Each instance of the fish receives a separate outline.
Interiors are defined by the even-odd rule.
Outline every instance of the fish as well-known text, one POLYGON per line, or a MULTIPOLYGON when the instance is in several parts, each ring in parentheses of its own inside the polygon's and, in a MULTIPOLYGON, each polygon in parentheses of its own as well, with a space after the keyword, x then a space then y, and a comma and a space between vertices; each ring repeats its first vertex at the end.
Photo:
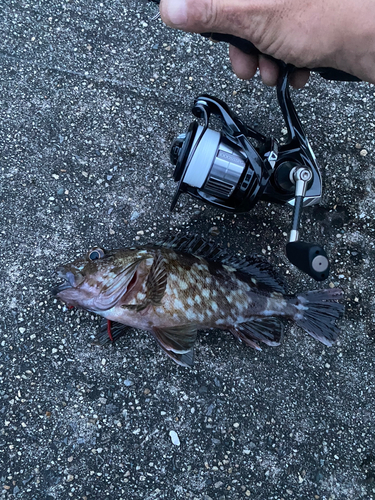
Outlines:
POLYGON ((337 339, 340 331, 337 323, 344 313, 343 292, 340 288, 321 289, 288 295, 286 281, 265 258, 256 256, 233 256, 213 243, 196 236, 179 235, 157 244, 149 244, 106 251, 99 247, 92 248, 88 253, 74 261, 59 267, 58 274, 63 281, 53 289, 52 294, 70 307, 78 307, 103 317, 96 344, 104 345, 128 334, 131 328, 147 330, 154 337, 162 350, 179 365, 191 367, 194 362, 194 347, 199 329, 215 329, 228 331, 245 344, 257 350, 261 350, 260 344, 277 347, 283 341, 284 319, 291 320, 313 337, 327 346, 331 346, 337 339))

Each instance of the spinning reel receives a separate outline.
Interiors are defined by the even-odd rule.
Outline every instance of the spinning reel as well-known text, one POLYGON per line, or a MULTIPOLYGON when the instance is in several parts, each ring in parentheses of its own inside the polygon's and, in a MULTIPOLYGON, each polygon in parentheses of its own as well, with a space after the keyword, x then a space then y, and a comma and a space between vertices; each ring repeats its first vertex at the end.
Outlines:
POLYGON ((299 241, 300 220, 303 207, 319 203, 322 192, 321 176, 317 162, 289 95, 288 75, 293 67, 284 64, 277 87, 278 100, 287 127, 288 137, 287 143, 282 145, 272 137, 266 137, 240 120, 222 100, 203 94, 195 99, 192 113, 199 119, 203 119, 203 126, 196 121, 191 123, 186 133, 179 135, 173 143, 170 155, 172 164, 175 165, 174 178, 178 185, 171 207, 172 211, 182 193, 186 193, 205 202, 236 213, 247 212, 260 200, 293 206, 293 218, 289 241, 286 246, 286 253, 290 262, 317 281, 327 279, 329 271, 329 262, 326 254, 321 245, 299 241), (220 132, 210 128, 210 116, 218 117, 223 127, 220 132), (250 139, 254 139, 257 144, 253 145, 250 139))
MULTIPOLYGON (((228 107, 223 101, 204 94, 195 99, 192 111, 195 116, 204 121, 203 126, 192 121, 187 132, 178 136, 171 148, 171 161, 175 166, 174 179, 179 184, 171 206, 172 211, 181 193, 185 192, 194 197, 223 209, 235 212, 247 212, 260 200, 293 206, 293 218, 289 241, 286 246, 286 254, 291 263, 318 281, 327 279, 329 271, 329 262, 326 254, 321 245, 299 241, 299 231, 301 214, 304 207, 319 203, 322 192, 321 176, 315 156, 310 146, 289 94, 288 77, 294 67, 274 58, 267 56, 279 65, 280 75, 277 86, 277 96, 288 131, 288 140, 286 144, 281 145, 272 137, 267 138, 254 129, 248 126, 230 111, 228 107), (222 123, 222 131, 218 132, 209 127, 209 122, 212 115, 218 117, 222 123), (250 142, 250 138, 257 142, 256 147, 250 142)), ((249 41, 229 34, 215 33, 201 33, 202 36, 216 42, 227 42, 248 54, 259 55, 259 50, 249 41)), ((342 81, 361 81, 357 77, 334 68, 325 67, 311 69, 327 80, 342 81)), ((161 0, 148 0, 159 5, 161 0)))

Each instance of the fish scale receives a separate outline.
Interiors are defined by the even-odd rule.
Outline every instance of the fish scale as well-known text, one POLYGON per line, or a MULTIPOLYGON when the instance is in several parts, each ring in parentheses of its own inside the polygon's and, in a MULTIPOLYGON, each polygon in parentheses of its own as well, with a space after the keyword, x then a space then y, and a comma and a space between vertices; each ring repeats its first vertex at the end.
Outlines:
POLYGON ((223 266, 222 270, 228 274, 225 276, 221 276, 221 281, 213 277, 208 267, 201 262, 192 264, 190 269, 185 270, 180 266, 176 266, 173 273, 168 278, 168 283, 166 291, 165 300, 168 304, 172 315, 177 308, 191 321, 198 320, 202 327, 211 328, 217 325, 217 321, 227 319, 230 314, 236 314, 243 310, 245 305, 248 300, 248 294, 240 288, 249 288, 245 283, 241 282, 232 276, 235 269, 231 272, 223 266), (171 294, 176 297, 181 307, 175 307, 176 299, 172 299, 167 295, 171 294))
POLYGON ((252 256, 237 258, 229 255, 215 246, 196 237, 191 238, 184 237, 173 239, 161 245, 147 245, 143 248, 126 248, 105 252, 101 249, 94 249, 81 258, 60 268, 59 274, 65 281, 54 289, 54 295, 69 305, 84 308, 105 318, 96 342, 102 345, 129 333, 129 327, 141 328, 150 332, 163 350, 177 363, 186 366, 192 366, 194 358, 194 346, 198 329, 218 329, 227 330, 247 345, 259 350, 262 343, 272 346, 279 345, 283 337, 283 318, 290 319, 307 331, 312 337, 329 346, 336 340, 339 332, 336 322, 343 315, 342 291, 336 288, 306 292, 295 295, 287 295, 283 280, 271 265, 262 258, 252 256))

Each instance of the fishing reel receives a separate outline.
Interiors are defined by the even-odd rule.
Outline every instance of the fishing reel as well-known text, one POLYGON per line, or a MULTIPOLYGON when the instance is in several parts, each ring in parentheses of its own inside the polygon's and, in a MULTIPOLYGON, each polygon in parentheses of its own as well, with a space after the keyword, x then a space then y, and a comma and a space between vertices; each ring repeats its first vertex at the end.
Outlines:
POLYGON ((290 262, 317 281, 327 279, 329 271, 329 261, 323 248, 315 243, 307 243, 299 240, 300 221, 303 208, 320 202, 322 191, 322 182, 318 164, 290 97, 288 79, 292 66, 282 65, 277 86, 277 95, 288 132, 288 138, 286 144, 280 144, 274 137, 266 137, 239 119, 224 102, 205 93, 195 99, 192 112, 203 124, 194 121, 190 125, 186 133, 179 135, 173 143, 170 154, 171 162, 175 165, 174 178, 178 185, 171 207, 172 211, 181 194, 185 193, 222 209, 237 213, 248 212, 259 200, 293 206, 293 219, 286 253, 290 262), (217 131, 210 127, 210 120, 213 116, 221 121, 221 131, 217 131))

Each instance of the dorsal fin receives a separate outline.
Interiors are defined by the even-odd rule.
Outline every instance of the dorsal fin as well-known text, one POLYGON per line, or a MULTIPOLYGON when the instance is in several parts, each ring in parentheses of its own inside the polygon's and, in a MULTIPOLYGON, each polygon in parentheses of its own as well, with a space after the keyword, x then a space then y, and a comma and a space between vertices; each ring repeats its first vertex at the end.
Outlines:
POLYGON ((285 280, 265 258, 258 256, 246 256, 242 257, 230 256, 221 260, 224 264, 232 266, 238 271, 256 280, 260 284, 274 292, 278 292, 282 294, 287 294, 287 284, 285 280))
POLYGON ((221 258, 226 254, 215 242, 205 240, 197 235, 190 236, 186 235, 175 235, 160 242, 159 245, 176 250, 177 252, 189 254, 205 258, 206 260, 216 262, 221 262, 221 258))
POLYGON ((208 261, 224 264, 232 267, 241 273, 246 275, 250 278, 255 279, 257 283, 272 292, 277 292, 285 294, 287 290, 287 285, 284 279, 278 273, 275 269, 264 257, 256 256, 232 256, 225 250, 221 248, 214 242, 207 241, 197 235, 191 236, 181 235, 177 235, 163 241, 160 245, 170 248, 182 253, 192 254, 198 257, 202 257, 208 261))

